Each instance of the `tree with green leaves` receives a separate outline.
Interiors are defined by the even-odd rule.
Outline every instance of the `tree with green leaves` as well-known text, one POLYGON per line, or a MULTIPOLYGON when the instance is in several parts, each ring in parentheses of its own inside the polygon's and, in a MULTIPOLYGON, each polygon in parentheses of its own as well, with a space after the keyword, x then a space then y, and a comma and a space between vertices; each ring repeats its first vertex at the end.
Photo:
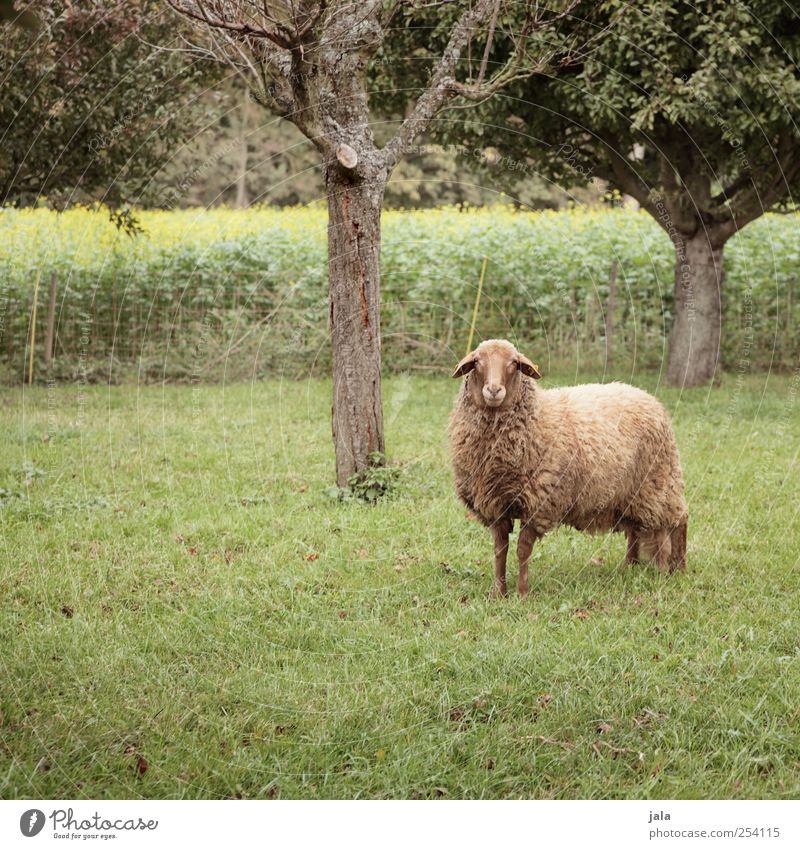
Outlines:
POLYGON ((180 16, 197 24, 194 50, 214 63, 224 61, 240 75, 256 100, 291 122, 313 143, 322 162, 329 216, 328 245, 330 324, 333 360, 333 427, 337 483, 343 487, 383 458, 384 444, 380 365, 380 221, 386 186, 393 169, 431 124, 436 115, 451 101, 480 102, 514 81, 550 67, 549 57, 530 52, 530 36, 550 32, 554 40, 557 23, 574 3, 568 0, 549 10, 534 2, 497 0, 419 3, 414 0, 367 0, 359 4, 341 0, 278 0, 269 3, 248 0, 167 0, 180 16), (382 117, 374 105, 385 100, 371 91, 376 78, 401 79, 408 64, 425 70, 418 86, 393 85, 401 117, 386 143, 378 143, 372 125, 382 117), (424 46, 424 32, 418 31, 414 53, 386 50, 387 36, 394 30, 428 22, 441 11, 441 44, 434 39, 424 46), (487 59, 492 49, 502 52, 503 60, 490 68, 487 59), (487 58, 474 66, 465 60, 471 50, 487 58))
POLYGON ((178 33, 174 17, 152 0, 92 0, 81 4, 60 0, 34 0, 24 6, 28 26, 18 26, 19 15, 0 22, 0 204, 30 205, 44 200, 59 209, 74 203, 101 201, 114 210, 117 222, 126 227, 133 223, 127 206, 147 198, 153 176, 174 152, 175 147, 199 128, 205 111, 197 106, 197 94, 227 69, 193 61, 182 51, 157 49, 153 43, 174 45, 178 33))
POLYGON ((695 386, 711 380, 718 367, 724 287, 723 254, 725 244, 735 233, 768 210, 786 208, 798 187, 800 160, 798 153, 800 110, 800 5, 769 0, 730 0, 726 3, 655 0, 632 4, 621 0, 606 0, 602 4, 584 3, 574 11, 570 27, 588 47, 545 83, 520 82, 470 116, 454 131, 461 139, 467 134, 500 148, 503 155, 523 160, 531 156, 542 171, 563 185, 599 177, 636 200, 660 224, 674 244, 676 256, 674 294, 667 378, 674 385, 695 386))

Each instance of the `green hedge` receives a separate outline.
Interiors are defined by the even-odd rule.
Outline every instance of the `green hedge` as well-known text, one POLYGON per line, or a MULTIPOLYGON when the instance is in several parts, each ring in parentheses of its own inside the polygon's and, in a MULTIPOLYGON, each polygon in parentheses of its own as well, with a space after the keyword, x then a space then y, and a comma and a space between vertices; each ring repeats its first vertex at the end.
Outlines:
MULTIPOLYGON (((0 351, 5 379, 17 382, 25 374, 35 282, 39 278, 34 375, 42 379, 50 273, 57 274, 57 334, 53 378, 233 379, 278 372, 294 376, 328 369, 325 212, 318 208, 279 210, 277 209, 142 212, 143 234, 133 238, 117 232, 102 211, 78 210, 59 215, 45 211, 0 210, 0 351)), ((476 337, 506 336, 515 340, 541 363, 601 363, 607 355, 604 324, 612 264, 618 264, 614 346, 615 365, 652 367, 663 362, 672 306, 673 248, 665 235, 647 214, 621 210, 521 213, 502 207, 461 211, 453 209, 385 213, 382 252, 382 326, 385 366, 394 370, 441 368, 463 353, 483 256, 489 260, 476 337)), ((750 225, 726 248, 724 296, 724 362, 727 367, 794 367, 800 345, 798 218, 769 215, 750 225)))

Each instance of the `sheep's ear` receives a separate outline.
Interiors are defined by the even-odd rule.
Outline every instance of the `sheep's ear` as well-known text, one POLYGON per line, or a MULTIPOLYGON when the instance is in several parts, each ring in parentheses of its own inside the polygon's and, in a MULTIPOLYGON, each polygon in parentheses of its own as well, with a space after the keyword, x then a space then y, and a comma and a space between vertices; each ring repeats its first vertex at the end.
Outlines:
POLYGON ((531 361, 526 357, 520 354, 518 357, 518 369, 524 374, 537 380, 541 378, 541 375, 539 371, 538 366, 531 361))
POLYGON ((476 365, 475 353, 471 352, 464 357, 457 365, 452 375, 453 378, 461 377, 474 369, 476 365))

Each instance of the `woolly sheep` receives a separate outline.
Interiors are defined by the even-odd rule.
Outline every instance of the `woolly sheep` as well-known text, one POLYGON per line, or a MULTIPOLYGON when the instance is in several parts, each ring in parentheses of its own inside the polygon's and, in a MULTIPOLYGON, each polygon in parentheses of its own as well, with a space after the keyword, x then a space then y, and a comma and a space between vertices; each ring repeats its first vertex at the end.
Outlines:
POLYGON ((465 377, 449 421, 449 437, 457 494, 473 514, 492 531, 495 554, 493 595, 506 595, 506 565, 509 535, 515 520, 520 520, 518 592, 528 593, 528 562, 535 541, 562 524, 595 533, 614 529, 627 534, 626 564, 639 562, 640 554, 653 558, 662 572, 685 568, 687 513, 680 460, 668 414, 654 396, 624 383, 594 384, 545 390, 534 384, 541 377, 537 367, 506 340, 486 340, 457 364, 452 377, 465 377))

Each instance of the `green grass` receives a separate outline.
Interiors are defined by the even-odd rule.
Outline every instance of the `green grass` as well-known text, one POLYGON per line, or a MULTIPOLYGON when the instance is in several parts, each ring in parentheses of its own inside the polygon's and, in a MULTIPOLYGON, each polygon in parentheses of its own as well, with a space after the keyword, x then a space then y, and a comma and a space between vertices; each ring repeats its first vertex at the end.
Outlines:
POLYGON ((452 492, 444 428, 456 386, 446 379, 391 378, 384 385, 389 455, 404 464, 398 496, 374 506, 328 499, 332 468, 328 383, 275 382, 213 387, 66 387, 5 390, 0 398, 4 445, 0 468, 2 543, 0 550, 0 797, 590 797, 594 798, 739 797, 796 798, 800 792, 800 649, 798 424, 800 375, 728 377, 719 390, 657 391, 672 410, 684 463, 690 507, 689 569, 667 579, 650 566, 624 567, 622 535, 592 537, 562 528, 538 545, 532 562, 530 598, 489 601, 491 549, 487 532, 466 519, 452 492))

